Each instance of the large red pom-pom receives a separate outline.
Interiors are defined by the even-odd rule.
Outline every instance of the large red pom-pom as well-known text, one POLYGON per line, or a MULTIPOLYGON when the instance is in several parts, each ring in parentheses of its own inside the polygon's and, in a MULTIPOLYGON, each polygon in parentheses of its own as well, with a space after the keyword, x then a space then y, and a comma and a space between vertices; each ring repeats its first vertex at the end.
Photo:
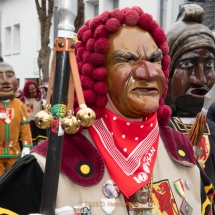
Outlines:
POLYGON ((101 108, 105 107, 108 101, 106 94, 105 96, 102 96, 98 95, 96 100, 95 103, 96 107, 101 108))
POLYGON ((109 11, 103 11, 103 13, 99 16, 103 23, 107 23, 106 22, 110 17, 111 12, 109 11))
POLYGON ((83 42, 79 41, 75 43, 75 47, 76 49, 82 45, 82 43, 83 42))
POLYGON ((81 75, 80 78, 81 84, 84 90, 85 89, 93 89, 94 84, 95 84, 93 79, 87 76, 81 75))
POLYGON ((86 21, 85 24, 89 29, 89 22, 92 20, 90 19, 86 21))
POLYGON ((106 84, 104 83, 106 82, 101 81, 96 83, 95 83, 93 88, 97 94, 102 95, 106 95, 108 91, 108 88, 106 84))
POLYGON ((116 32, 117 32, 121 25, 118 19, 114 18, 111 18, 106 22, 105 27, 108 32, 112 34, 116 32))
POLYGON ((78 101, 76 96, 74 97, 74 101, 73 106, 75 110, 78 106, 79 106, 78 101))
POLYGON ((77 63, 77 67, 78 67, 79 74, 82 74, 82 69, 85 63, 82 61, 81 61, 77 63))
POLYGON ((95 43, 95 44, 94 48, 95 52, 101 53, 105 53, 107 50, 109 46, 109 43, 107 39, 105 38, 99 38, 95 43))
POLYGON ((169 47, 167 43, 165 42, 163 43, 158 46, 161 50, 163 54, 168 54, 169 50, 169 47))
POLYGON ((97 95, 93 90, 84 90, 83 93, 86 104, 92 104, 96 101, 97 95))
POLYGON ((87 51, 86 50, 83 54, 82 58, 83 58, 84 63, 89 63, 90 61, 91 52, 87 51))
POLYGON ((137 24, 138 22, 140 17, 139 16, 138 12, 134 10, 128 10, 125 14, 125 21, 126 25, 133 26, 137 24))
POLYGON ((99 66, 97 67, 101 66, 104 66, 105 62, 105 58, 104 54, 96 53, 92 53, 90 57, 90 61, 88 61, 94 65, 95 66, 99 66))
POLYGON ((170 69, 165 69, 167 70, 163 70, 163 72, 165 76, 166 80, 166 84, 168 84, 169 70, 170 69))
POLYGON ((130 7, 126 7, 121 10, 125 13, 129 10, 131 10, 130 7))
POLYGON ((153 20, 152 15, 147 13, 145 13, 141 15, 139 21, 139 26, 143 29, 147 31, 151 28, 153 20))
POLYGON ((159 107, 157 111, 157 114, 158 118, 162 115, 163 109, 159 107))
POLYGON ((78 30, 77 37, 80 42, 82 40, 82 36, 85 31, 90 29, 86 26, 88 25, 84 25, 78 30))
POLYGON ((85 44, 88 40, 89 39, 93 37, 93 34, 91 30, 88 30, 84 32, 82 36, 82 40, 85 44))
POLYGON ((134 6, 130 9, 137 11, 139 15, 143 14, 145 12, 138 6, 134 6))
POLYGON ((95 69, 92 74, 93 79, 97 80, 98 81, 102 81, 103 80, 107 77, 108 73, 107 69, 105 67, 102 67, 95 69))
POLYGON ((152 29, 152 33, 151 31, 152 36, 154 39, 157 45, 161 44, 165 42, 166 42, 167 38, 165 33, 163 29, 161 28, 157 28, 153 30, 152 29))
POLYGON ((101 17, 96 17, 92 19, 91 19, 89 23, 89 27, 92 32, 94 32, 95 29, 101 24, 102 24, 102 22, 100 18, 101 17))
POLYGON ((159 28, 160 27, 157 21, 155 20, 153 20, 152 25, 152 29, 159 28))
POLYGON ((159 106, 162 106, 164 103, 164 98, 162 96, 159 100, 159 106))
POLYGON ((84 66, 82 68, 82 74, 86 76, 92 76, 92 73, 95 68, 92 64, 88 63, 84 64, 84 66))
POLYGON ((76 56, 76 61, 77 63, 83 60, 77 55, 76 56))
POLYGON ((169 69, 170 63, 171 60, 169 55, 163 55, 162 64, 162 69, 163 71, 169 69))
POLYGON ((87 41, 86 46, 87 50, 91 52, 94 52, 94 45, 96 41, 96 39, 95 38, 91 38, 87 41))
POLYGON ((159 118, 158 120, 160 125, 166 126, 168 123, 170 119, 172 112, 169 106, 165 105, 161 106, 160 108, 164 109, 162 111, 162 113, 159 118))
POLYGON ((164 99, 166 97, 168 89, 168 85, 167 84, 164 90, 164 92, 162 96, 164 99))
POLYGON ((108 35, 108 33, 104 25, 101 25, 97 27, 94 33, 94 37, 97 39, 98 38, 102 38, 102 37, 106 38, 108 35))
POLYGON ((117 8, 115 9, 111 12, 111 18, 115 18, 119 20, 120 23, 124 23, 125 15, 123 11, 117 8))
POLYGON ((100 108, 92 107, 92 109, 95 113, 96 115, 96 119, 100 119, 103 115, 104 114, 102 109, 100 108))
POLYGON ((82 59, 83 54, 86 50, 87 49, 83 47, 79 47, 77 50, 77 54, 79 58, 80 57, 82 59))

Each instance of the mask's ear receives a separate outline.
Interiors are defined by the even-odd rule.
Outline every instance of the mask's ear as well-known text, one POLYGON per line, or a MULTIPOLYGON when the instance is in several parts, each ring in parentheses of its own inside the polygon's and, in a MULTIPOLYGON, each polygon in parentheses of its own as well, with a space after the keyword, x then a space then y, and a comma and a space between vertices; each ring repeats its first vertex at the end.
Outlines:
POLYGON ((3 59, 1 55, 0 58, 0 63, 5 61, 3 59))

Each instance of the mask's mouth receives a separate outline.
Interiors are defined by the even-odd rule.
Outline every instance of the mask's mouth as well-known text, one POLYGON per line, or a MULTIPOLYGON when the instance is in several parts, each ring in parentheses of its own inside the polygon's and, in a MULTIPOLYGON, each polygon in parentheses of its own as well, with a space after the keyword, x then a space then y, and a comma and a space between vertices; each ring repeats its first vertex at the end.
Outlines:
POLYGON ((157 88, 136 88, 132 89, 133 94, 134 93, 143 94, 158 94, 158 92, 159 92, 157 88))
POLYGON ((4 91, 7 91, 12 89, 13 88, 9 85, 0 85, 0 89, 4 91))
POLYGON ((202 98, 207 94, 209 90, 203 87, 199 87, 201 88, 189 88, 186 94, 189 94, 194 97, 198 98, 202 98))

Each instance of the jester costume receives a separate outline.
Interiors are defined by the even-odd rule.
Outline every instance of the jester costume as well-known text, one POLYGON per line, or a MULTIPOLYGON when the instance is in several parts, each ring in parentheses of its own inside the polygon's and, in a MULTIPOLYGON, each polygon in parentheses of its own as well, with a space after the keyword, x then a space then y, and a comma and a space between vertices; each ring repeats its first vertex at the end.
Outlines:
MULTIPOLYGON (((76 57, 85 101, 88 106, 96 112, 96 120, 90 127, 81 129, 75 134, 63 134, 62 154, 56 204, 56 208, 71 206, 77 215, 81 213, 121 215, 145 214, 162 215, 194 214, 211 215, 211 201, 206 197, 214 192, 212 184, 196 161, 192 145, 186 136, 166 126, 170 120, 171 111, 169 107, 163 104, 167 92, 168 70, 170 61, 166 40, 166 36, 164 32, 150 14, 144 13, 140 7, 135 6, 131 8, 117 9, 110 11, 105 11, 101 15, 86 22, 80 29, 77 35, 79 41, 76 45, 76 57), (109 198, 111 194, 105 189, 106 185, 110 185, 110 180, 117 191, 109 198), (85 206, 87 211, 83 212, 85 206)), ((26 186, 19 189, 19 193, 11 193, 9 197, 19 199, 18 203, 11 204, 8 200, 0 199, 0 206, 20 214, 36 213, 39 211, 42 189, 42 181, 46 165, 47 145, 51 138, 32 148, 31 154, 18 161, 11 172, 6 174, 0 180, 0 193, 7 196, 7 191, 3 188, 18 175, 21 182, 24 177, 26 186), (21 198, 24 188, 26 199, 21 198), (34 187, 31 180, 35 175, 34 187), (13 176, 12 171, 17 172, 13 176)), ((77 97, 78 93, 76 92, 74 103, 74 111, 78 109, 77 97)), ((53 94, 53 104, 55 99, 53 94)))
POLYGON ((32 146, 32 142, 30 128, 29 123, 30 121, 28 117, 27 113, 23 104, 19 99, 14 98, 14 95, 17 88, 17 80, 13 68, 8 64, 4 62, 2 58, 0 58, 0 124, 1 128, 0 135, 0 176, 13 165, 21 156, 21 151, 23 156, 26 153, 30 153, 30 149, 32 146))
POLYGON ((23 91, 23 96, 21 99, 22 103, 23 102, 30 120, 30 125, 32 136, 32 140, 34 145, 36 145, 37 144, 39 140, 43 140, 47 138, 47 134, 46 130, 41 129, 36 126, 35 121, 35 116, 38 112, 42 110, 42 94, 40 89, 36 83, 36 82, 29 80, 25 82, 25 83, 23 91))

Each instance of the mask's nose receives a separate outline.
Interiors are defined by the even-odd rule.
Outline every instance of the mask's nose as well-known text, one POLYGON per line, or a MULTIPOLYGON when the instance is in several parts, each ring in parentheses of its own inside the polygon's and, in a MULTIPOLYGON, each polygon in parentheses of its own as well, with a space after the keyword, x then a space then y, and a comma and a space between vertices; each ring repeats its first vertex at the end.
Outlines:
POLYGON ((140 65, 133 71, 133 75, 135 79, 143 80, 148 81, 157 81, 159 76, 158 73, 154 67, 154 66, 151 62, 147 61, 142 61, 140 65))

